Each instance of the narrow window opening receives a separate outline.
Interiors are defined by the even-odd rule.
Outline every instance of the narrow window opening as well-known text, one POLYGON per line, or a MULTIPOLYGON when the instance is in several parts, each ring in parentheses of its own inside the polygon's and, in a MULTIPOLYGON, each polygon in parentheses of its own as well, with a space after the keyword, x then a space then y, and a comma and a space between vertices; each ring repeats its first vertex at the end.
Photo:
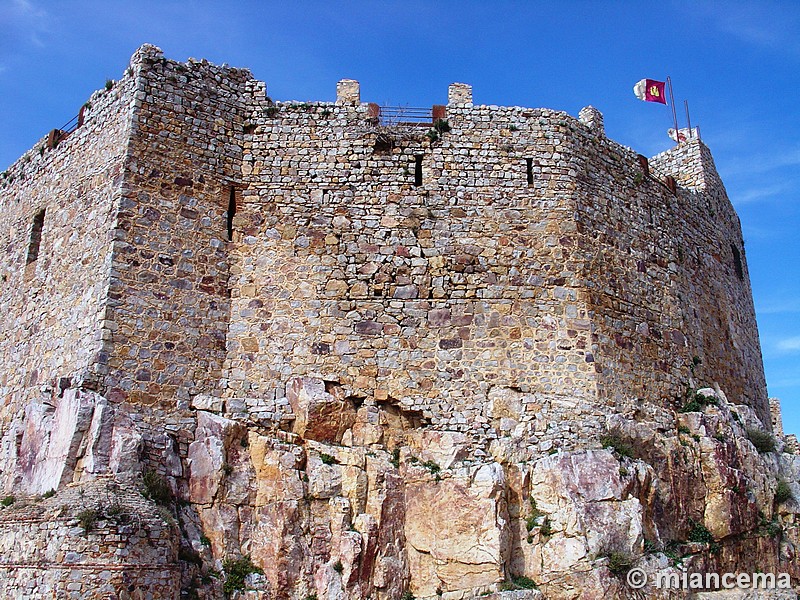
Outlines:
POLYGON ((233 241, 233 220, 235 216, 236 212, 236 200, 235 189, 232 185, 229 190, 229 198, 227 214, 227 229, 228 241, 233 241))
POLYGON ((415 181, 414 185, 418 187, 422 185, 422 163, 423 155, 415 155, 415 181))
POLYGON ((41 209, 34 217, 31 231, 26 264, 30 264, 34 262, 38 259, 45 216, 45 209, 41 209))
POLYGON ((737 275, 740 280, 744 280, 743 266, 740 252, 735 244, 731 244, 731 248, 733 256, 735 270, 737 275))
POLYGON ((533 184, 533 173, 532 166, 533 166, 531 158, 526 158, 526 174, 527 182, 529 185, 533 184))

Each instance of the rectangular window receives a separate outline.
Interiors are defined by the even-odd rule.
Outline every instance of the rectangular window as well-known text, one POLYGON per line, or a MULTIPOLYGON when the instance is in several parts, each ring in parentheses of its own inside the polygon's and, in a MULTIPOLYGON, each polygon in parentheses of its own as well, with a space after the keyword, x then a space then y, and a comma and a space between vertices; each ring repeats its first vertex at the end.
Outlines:
POLYGON ((38 259, 44 222, 45 216, 45 209, 41 209, 34 217, 30 237, 26 264, 30 264, 34 262, 38 259))
POLYGON ((415 181, 414 186, 421 186, 423 182, 422 181, 422 163, 423 155, 415 155, 415 181))
POLYGON ((526 162, 526 172, 527 182, 529 185, 534 183, 533 182, 532 159, 527 157, 526 162))

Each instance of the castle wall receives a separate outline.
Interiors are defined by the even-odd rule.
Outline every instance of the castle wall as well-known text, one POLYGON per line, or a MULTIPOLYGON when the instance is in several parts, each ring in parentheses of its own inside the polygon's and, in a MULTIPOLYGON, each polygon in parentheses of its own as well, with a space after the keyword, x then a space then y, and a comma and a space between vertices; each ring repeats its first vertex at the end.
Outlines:
POLYGON ((111 266, 111 249, 127 142, 132 79, 126 78, 111 89, 95 92, 84 109, 85 122, 53 149, 44 138, 0 176, 0 246, 5 254, 0 266, 1 279, 0 312, 3 316, 0 337, 0 404, 22 406, 28 392, 44 385, 53 386, 59 378, 71 378, 72 382, 92 386, 97 376, 93 367, 102 348, 102 327, 111 266), (37 260, 29 262, 32 246, 32 237, 39 239, 37 260), (40 234, 34 233, 34 220, 44 210, 40 234))
MULTIPOLYGON (((742 248, 739 224, 703 144, 682 145, 675 157, 654 159, 652 178, 645 175, 634 153, 607 139, 588 113, 584 124, 555 111, 449 105, 446 113, 452 130, 431 144, 422 136, 370 127, 366 105, 285 104, 262 109, 253 135, 245 136, 245 191, 236 247, 227 377, 228 395, 273 399, 292 376, 312 375, 343 384, 353 397, 398 402, 444 427, 467 431, 484 429, 491 418, 490 393, 495 386, 529 393, 592 397, 613 411, 635 409, 639 397, 661 405, 693 388, 716 383, 763 413, 766 394, 746 267, 739 278, 731 245, 742 248), (422 156, 422 185, 414 185, 415 156, 422 156), (390 149, 375 146, 380 133, 397 138, 390 149), (667 173, 679 178, 676 195, 663 183, 667 173), (527 160, 531 161, 532 183, 526 179, 527 160)), ((558 418, 592 421, 598 413, 570 407, 558 418)))
POLYGON ((145 45, 133 58, 132 67, 136 81, 133 126, 126 166, 125 182, 114 246, 113 274, 110 287, 107 332, 109 340, 103 385, 112 400, 127 399, 133 402, 188 400, 189 394, 213 390, 221 378, 229 311, 227 283, 228 275, 226 214, 230 187, 237 182, 241 162, 242 100, 251 77, 247 71, 214 66, 202 60, 182 64, 164 59, 159 49, 145 45))
POLYGON ((738 220, 716 173, 707 148, 698 140, 691 141, 651 161, 652 177, 647 176, 633 153, 602 137, 581 139, 578 154, 584 162, 579 183, 578 224, 585 253, 585 286, 597 326, 596 338, 600 396, 630 415, 644 406, 637 399, 658 403, 678 397, 682 407, 686 390, 717 384, 738 403, 752 405, 768 424, 765 385, 751 292, 743 255, 742 237, 738 220), (668 174, 678 181, 674 195, 663 182, 668 174), (733 247, 740 251, 741 277, 737 273, 733 247))
POLYGON ((0 513, 0 596, 7 598, 77 598, 82 600, 135 597, 131 592, 141 589, 147 598, 176 599, 180 597, 180 569, 178 563, 178 529, 153 513, 155 507, 136 492, 117 488, 111 492, 99 486, 89 486, 80 494, 77 488, 68 489, 60 495, 47 500, 32 500, 25 506, 7 508, 0 513), (97 514, 87 532, 77 516, 93 509, 97 514), (103 515, 113 506, 113 516, 103 515))
POLYGON ((431 145, 424 127, 396 142, 392 149, 376 147, 377 130, 367 123, 367 105, 287 104, 261 108, 255 132, 245 138, 244 174, 247 182, 235 248, 227 379, 228 395, 266 397, 283 394, 283 386, 291 376, 314 375, 340 383, 353 397, 398 402, 447 428, 469 431, 487 426, 486 399, 494 386, 536 393, 592 397, 594 388, 590 320, 576 289, 582 268, 575 255, 573 158, 562 154, 565 115, 551 111, 450 105, 446 116, 453 130, 431 145), (415 186, 416 155, 422 157, 422 183, 415 186), (527 183, 527 159, 532 160, 533 182, 527 183))

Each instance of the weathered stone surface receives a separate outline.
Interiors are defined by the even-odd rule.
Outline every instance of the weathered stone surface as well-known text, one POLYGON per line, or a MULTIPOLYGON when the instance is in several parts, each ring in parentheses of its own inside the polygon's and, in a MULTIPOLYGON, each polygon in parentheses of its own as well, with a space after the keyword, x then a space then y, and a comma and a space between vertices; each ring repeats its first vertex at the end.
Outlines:
POLYGON ((431 478, 408 482, 406 486, 406 514, 405 535, 408 547, 412 591, 419 596, 435 595, 437 587, 447 591, 493 584, 504 580, 504 565, 508 552, 508 519, 505 501, 505 482, 502 468, 497 464, 488 463, 480 467, 453 472, 451 477, 436 481, 431 478))
POLYGON ((356 420, 356 410, 352 402, 343 397, 341 388, 333 388, 335 395, 327 392, 325 382, 319 379, 303 378, 295 378, 287 384, 287 397, 295 417, 293 432, 307 439, 329 442, 340 442, 345 432, 352 427, 356 420))

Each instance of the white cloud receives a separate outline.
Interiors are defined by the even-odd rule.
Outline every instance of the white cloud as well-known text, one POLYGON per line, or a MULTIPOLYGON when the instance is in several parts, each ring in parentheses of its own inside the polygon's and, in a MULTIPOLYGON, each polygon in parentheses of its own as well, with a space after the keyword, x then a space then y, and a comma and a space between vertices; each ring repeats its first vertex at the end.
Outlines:
POLYGON ((786 338, 778 341, 776 345, 777 349, 784 352, 800 352, 800 336, 793 336, 795 337, 786 338))

